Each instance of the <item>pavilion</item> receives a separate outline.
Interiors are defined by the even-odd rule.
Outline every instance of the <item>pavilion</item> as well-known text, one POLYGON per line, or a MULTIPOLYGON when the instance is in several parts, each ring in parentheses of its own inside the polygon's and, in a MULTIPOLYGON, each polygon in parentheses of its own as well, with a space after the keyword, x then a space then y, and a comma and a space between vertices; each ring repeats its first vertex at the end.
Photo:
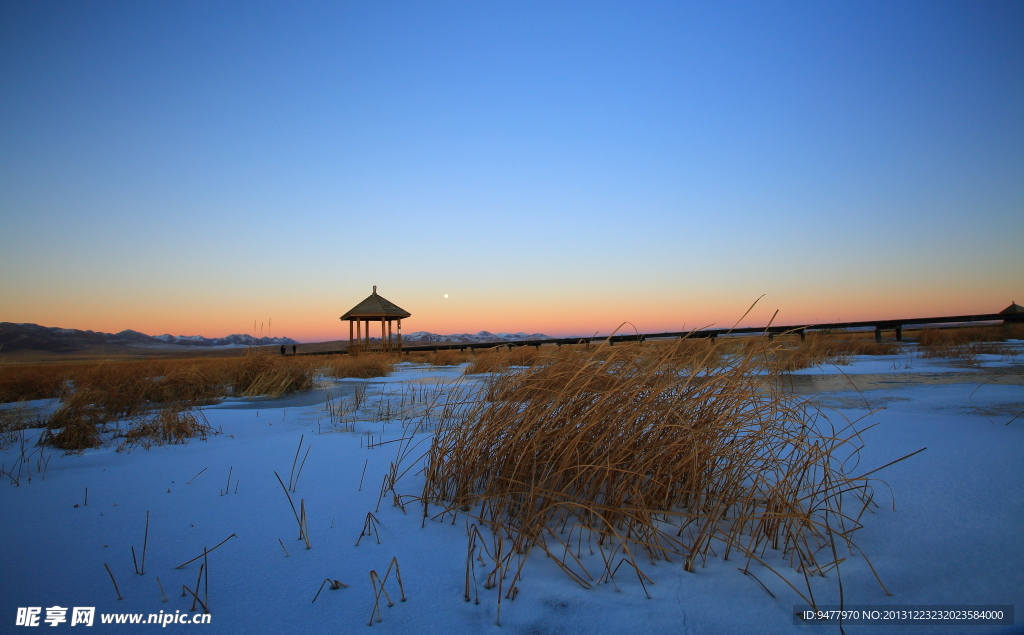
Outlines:
POLYGON ((372 294, 338 319, 349 321, 349 340, 348 353, 353 354, 375 351, 389 352, 393 350, 401 351, 402 345, 401 319, 411 317, 410 313, 377 294, 377 288, 374 284, 372 294), (370 340, 370 322, 381 322, 381 342, 379 346, 372 346, 370 340), (392 321, 397 321, 397 340, 393 340, 392 321))
POLYGON ((1000 314, 1006 315, 1007 314, 1017 314, 1024 313, 1024 307, 1020 306, 1014 300, 1010 305, 1001 311, 1000 314))

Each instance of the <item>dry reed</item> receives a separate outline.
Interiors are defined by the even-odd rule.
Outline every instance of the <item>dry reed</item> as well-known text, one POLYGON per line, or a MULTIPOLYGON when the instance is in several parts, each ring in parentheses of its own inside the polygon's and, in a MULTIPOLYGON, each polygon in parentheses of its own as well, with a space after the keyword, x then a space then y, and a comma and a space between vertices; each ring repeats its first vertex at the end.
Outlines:
POLYGON ((231 385, 235 394, 245 396, 279 396, 283 394, 309 389, 314 385, 314 374, 308 364, 295 363, 285 358, 264 354, 254 354, 243 357, 231 375, 231 385))
POLYGON ((375 601, 368 625, 372 627, 376 616, 376 622, 380 623, 382 619, 379 602, 380 595, 383 594, 387 601, 389 607, 395 606, 384 586, 389 577, 393 568, 394 569, 400 592, 400 598, 402 602, 408 601, 405 594, 398 561, 397 557, 393 557, 382 579, 375 570, 371 570, 369 574, 371 584, 373 588, 375 601))
POLYGON ((76 366, 64 364, 49 364, 47 365, 32 365, 6 366, 0 374, 0 403, 55 398, 59 396, 65 384, 66 380, 76 366))
POLYGON ((60 398, 60 405, 48 419, 27 417, 21 408, 4 408, 0 413, 0 441, 7 440, 13 430, 28 427, 48 428, 40 437, 41 444, 60 448, 70 453, 101 446, 109 423, 126 419, 130 421, 121 449, 167 443, 182 443, 193 437, 205 438, 212 431, 201 413, 194 408, 230 394, 246 396, 279 396, 286 393, 311 389, 318 373, 339 377, 373 377, 388 374, 393 368, 391 359, 384 356, 362 356, 341 361, 315 357, 280 357, 251 351, 241 357, 180 360, 151 360, 72 364, 47 364, 6 367, 0 375, 0 398, 4 401, 44 398, 60 398))
MULTIPOLYGON (((852 339, 840 336, 820 334, 811 334, 795 348, 788 346, 792 343, 784 340, 770 347, 764 358, 765 363, 780 371, 792 371, 824 364, 844 365, 850 363, 853 357, 859 355, 879 356, 900 354, 901 347, 892 343, 879 343, 863 339, 852 339)), ((745 346, 755 352, 765 344, 757 338, 746 338, 745 346)))
POLYGON ((407 354, 400 357, 398 361, 404 361, 413 363, 424 364, 435 366, 453 366, 473 361, 476 356, 472 349, 465 350, 451 349, 450 350, 432 351, 412 351, 407 354))
POLYGON ((1004 344, 989 342, 967 342, 956 344, 937 344, 920 347, 919 353, 922 358, 935 359, 944 359, 957 360, 965 363, 970 366, 979 366, 980 362, 979 355, 997 355, 1005 359, 1015 358, 1018 354, 1017 350, 1004 344))
MULTIPOLYGON (((251 352, 234 358, 168 359, 133 360, 71 364, 44 364, 7 366, 0 375, 0 402, 50 398, 66 399, 74 393, 89 393, 89 400, 100 407, 107 419, 135 415, 150 409, 152 405, 171 402, 192 405, 201 405, 228 394, 275 396, 312 387, 315 374, 322 370, 329 373, 332 360, 325 357, 283 357, 251 352)), ((359 363, 381 369, 380 363, 367 360, 359 363)), ((391 369, 386 364, 384 375, 391 369)))
POLYGON ((80 392, 74 394, 60 405, 47 422, 47 429, 40 435, 38 445, 63 449, 67 453, 84 451, 85 449, 99 447, 103 444, 99 426, 107 420, 101 407, 92 403, 89 393, 80 392), (58 433, 53 431, 59 429, 58 433))
POLYGON ((119 447, 118 451, 129 450, 138 444, 147 449, 153 445, 176 444, 184 444, 194 437, 204 440, 209 436, 216 433, 201 410, 186 409, 178 405, 173 405, 159 410, 152 414, 132 422, 123 434, 123 441, 119 447))
POLYGON ((500 348, 488 349, 475 357, 464 372, 468 375, 475 374, 503 372, 510 367, 529 367, 539 363, 547 363, 562 355, 569 353, 575 347, 549 347, 542 352, 540 348, 529 346, 519 346, 510 348, 500 348))
POLYGON ((316 363, 325 375, 336 378, 360 378, 365 379, 386 376, 392 372, 397 356, 381 354, 363 354, 325 357, 317 359, 316 363))
POLYGON ((232 538, 236 538, 238 536, 233 533, 222 541, 213 547, 214 548, 206 549, 204 546, 204 552, 192 559, 174 568, 176 569, 180 569, 197 560, 200 558, 204 558, 210 553, 218 548, 227 542, 232 538))
POLYGON ((958 360, 977 367, 980 355, 999 355, 1005 358, 1013 358, 1018 354, 1016 349, 1001 343, 1009 339, 1024 339, 1024 324, 1006 324, 999 326, 954 328, 937 329, 933 328, 925 328, 917 336, 920 356, 924 358, 936 358, 958 360))
POLYGON ((923 347, 959 345, 975 342, 1001 342, 1011 339, 1024 339, 1024 324, 1018 323, 1009 323, 997 326, 965 327, 943 328, 924 328, 917 335, 917 343, 923 347))
POLYGON ((508 363, 504 356, 496 352, 490 352, 479 355, 465 370, 464 374, 470 375, 474 374, 493 373, 497 373, 504 372, 508 367, 508 363))
POLYGON ((110 577, 115 588, 115 590, 118 596, 118 600, 124 600, 120 593, 118 586, 114 577, 107 563, 104 563, 104 566, 108 573, 110 577))
POLYGON ((354 546, 358 546, 363 536, 370 536, 372 532, 376 539, 377 544, 380 544, 380 539, 378 529, 380 522, 373 514, 372 512, 368 512, 361 532, 354 546))
POLYGON ((316 600, 319 596, 325 586, 329 586, 330 590, 337 590, 341 588, 348 588, 348 586, 340 581, 335 579, 325 578, 321 584, 318 590, 311 603, 315 603, 316 600))
POLYGON ((475 405, 464 419, 451 419, 438 429, 429 452, 422 503, 441 505, 440 515, 460 513, 476 518, 510 544, 506 552, 495 544, 496 584, 511 571, 518 573, 532 549, 541 549, 570 578, 585 587, 614 580, 624 563, 647 590, 639 556, 655 561, 679 557, 687 571, 693 571, 711 555, 740 556, 745 574, 754 575, 752 565, 761 564, 810 604, 815 604, 810 578, 838 568, 837 541, 858 552, 852 538, 863 514, 873 503, 870 473, 850 477, 842 464, 861 445, 852 423, 837 429, 808 403, 784 393, 778 364, 766 364, 781 348, 764 340, 737 353, 724 353, 721 344, 682 340, 670 345, 620 345, 569 351, 528 369, 499 375, 488 389, 489 397, 475 405), (801 590, 781 571, 787 561, 804 578, 801 590), (601 555, 595 572, 582 554, 584 544, 601 555), (511 567, 512 553, 522 558, 518 567, 511 567))
POLYGON ((22 431, 33 428, 45 427, 45 419, 34 413, 22 403, 4 407, 0 407, 0 450, 5 450, 15 444, 22 435, 22 431))

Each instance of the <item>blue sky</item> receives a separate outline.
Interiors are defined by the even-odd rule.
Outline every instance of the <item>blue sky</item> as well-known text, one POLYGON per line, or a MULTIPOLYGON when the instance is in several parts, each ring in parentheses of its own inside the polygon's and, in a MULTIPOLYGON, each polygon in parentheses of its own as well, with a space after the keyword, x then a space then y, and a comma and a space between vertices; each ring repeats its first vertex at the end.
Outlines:
POLYGON ((626 319, 650 331, 733 321, 762 293, 763 321, 779 308, 782 322, 992 312, 1024 297, 1024 255, 1024 3, 301 3, 24 3, 0 6, 0 217, 4 235, 1 320, 91 329, 222 335, 273 319, 275 333, 307 340, 347 338, 336 318, 378 286, 382 294, 414 314, 405 331, 521 330, 557 334, 607 332, 626 319))

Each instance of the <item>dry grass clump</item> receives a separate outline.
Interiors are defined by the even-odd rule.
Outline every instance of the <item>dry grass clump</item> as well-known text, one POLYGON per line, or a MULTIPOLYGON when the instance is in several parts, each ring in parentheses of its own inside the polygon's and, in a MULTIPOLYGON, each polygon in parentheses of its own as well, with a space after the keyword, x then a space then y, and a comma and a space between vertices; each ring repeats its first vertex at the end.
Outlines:
POLYGON ((1017 357, 1017 350, 999 343, 1011 339, 1024 339, 1024 324, 1004 324, 999 326, 955 328, 938 329, 934 328, 923 329, 917 337, 921 357, 957 360, 976 367, 980 362, 979 355, 999 355, 1005 358, 1017 357))
MULTIPOLYGON (((546 364, 497 376, 487 399, 474 406, 463 422, 451 419, 439 428, 430 450, 423 501, 442 505, 444 513, 464 513, 477 518, 510 544, 507 558, 519 557, 518 571, 532 549, 544 551, 570 578, 585 587, 612 580, 623 563, 634 570, 642 585, 641 555, 653 561, 680 558, 691 572, 712 555, 741 558, 744 572, 753 576, 758 564, 777 575, 809 604, 814 604, 810 578, 839 567, 838 543, 856 553, 852 537, 873 497, 867 473, 855 477, 844 473, 843 462, 861 445, 851 424, 837 430, 805 402, 782 393, 777 369, 763 370, 762 353, 721 356, 702 344, 703 358, 684 352, 682 347, 698 348, 685 341, 672 346, 622 345, 560 355, 546 364), (785 564, 795 568, 804 581, 801 591, 780 570, 785 564), (707 360, 698 369, 693 359, 707 360)), ((510 559, 501 571, 515 571, 509 593, 519 576, 510 559)))
MULTIPOLYGON (((770 348, 771 351, 767 358, 772 366, 781 371, 792 371, 822 364, 844 365, 850 363, 853 357, 859 355, 895 355, 901 352, 900 346, 889 342, 878 343, 864 339, 846 339, 828 335, 810 334, 805 341, 794 347, 789 347, 784 343, 770 348)), ((756 350, 757 340, 752 340, 751 348, 756 350)))
POLYGON ((386 355, 362 354, 364 355, 355 355, 333 356, 329 359, 316 361, 321 367, 322 372, 329 376, 337 378, 362 378, 366 379, 385 376, 393 372, 396 356, 386 355))
POLYGON ((476 357, 472 351, 446 350, 432 352, 421 356, 417 361, 435 366, 454 366, 474 361, 476 357))
POLYGON ((970 327, 956 328, 925 328, 918 333, 917 338, 920 347, 936 347, 960 345, 977 342, 1001 342, 1011 339, 1024 339, 1024 324, 1009 323, 998 326, 970 327))
POLYGON ((429 358, 433 354, 429 352, 413 351, 409 351, 400 355, 399 362, 406 362, 416 364, 429 364, 429 358))
POLYGON ((169 366, 162 377, 157 378, 153 391, 146 396, 150 402, 186 404, 195 406, 208 404, 223 396, 226 381, 223 375, 223 361, 219 364, 206 364, 194 362, 169 366))
POLYGON ((477 361, 481 356, 493 354, 494 349, 475 350, 471 349, 462 350, 454 349, 435 351, 412 351, 400 358, 405 361, 436 366, 451 366, 460 365, 464 363, 477 361))
POLYGON ((63 422, 63 426, 58 432, 54 433, 52 428, 45 431, 37 443, 42 446, 50 446, 65 450, 68 453, 102 446, 102 438, 98 426, 83 418, 77 418, 63 422))
POLYGON ((508 363, 506 356, 496 351, 489 350, 480 354, 470 363, 464 371, 465 375, 490 373, 498 373, 503 372, 508 369, 508 363))
POLYGON ((1006 339, 1020 340, 1024 340, 1024 323, 1007 323, 1000 326, 1001 331, 1005 335, 1006 339))
MULTIPOLYGON (((193 438, 206 439, 208 435, 215 433, 202 412, 180 404, 172 404, 132 420, 126 431, 120 434, 125 440, 118 447, 119 451, 140 445, 148 449, 153 445, 184 443, 193 438)), ((110 431, 102 409, 90 403, 87 396, 76 396, 61 405, 47 423, 47 428, 39 438, 38 445, 62 449, 69 453, 103 446, 103 434, 110 431)))
POLYGON ((74 366, 65 364, 50 364, 46 365, 24 365, 0 367, 0 403, 55 398, 59 396, 74 366))
POLYGON ((0 373, 0 397, 4 402, 57 397, 64 399, 72 393, 88 391, 95 403, 102 406, 108 418, 129 417, 144 413, 155 404, 172 402, 199 405, 231 393, 248 395, 261 394, 275 395, 312 388, 317 366, 330 364, 318 358, 275 355, 251 352, 242 356, 230 358, 134 360, 72 364, 47 364, 6 366, 0 373))
POLYGON ((972 366, 980 365, 979 355, 999 355, 1005 359, 1014 358, 1018 355, 1016 350, 1003 344, 988 342, 967 342, 967 343, 925 346, 918 349, 922 358, 958 360, 972 366))
POLYGON ((506 359, 509 366, 529 367, 536 363, 540 356, 540 352, 539 348, 530 346, 517 346, 510 349, 506 355, 506 359))
POLYGON ((569 354, 574 348, 569 346, 556 348, 552 347, 543 350, 530 346, 517 346, 510 349, 502 348, 487 349, 476 356, 463 374, 474 374, 502 372, 511 367, 528 367, 541 363, 549 363, 561 355, 569 354))
POLYGON ((144 424, 136 424, 140 434, 169 443, 203 434, 190 409, 229 394, 278 396, 285 393, 313 388, 316 366, 309 358, 282 358, 257 352, 235 358, 176 360, 152 360, 6 367, 4 375, 7 398, 40 396, 42 387, 58 385, 60 389, 45 395, 60 397, 61 403, 48 421, 41 422, 47 429, 40 437, 39 443, 72 452, 101 445, 105 425, 114 421, 143 418, 144 424))
POLYGON ((166 368, 162 367, 156 372, 139 372, 144 369, 139 362, 107 362, 91 365, 83 365, 75 369, 71 376, 68 389, 61 397, 65 405, 71 404, 77 407, 97 409, 100 415, 100 421, 112 420, 140 415, 148 410, 148 403, 159 394, 159 377, 166 373, 166 368))
POLYGON ((0 450, 7 450, 19 437, 19 432, 29 429, 46 427, 45 421, 41 416, 30 411, 21 404, 16 404, 0 408, 0 450))
POLYGON ((679 341, 661 342, 653 342, 646 345, 669 346, 674 359, 684 360, 689 364, 696 364, 703 366, 721 363, 720 357, 723 353, 723 343, 709 338, 688 338, 679 341))
POLYGON ((142 418, 129 427, 123 436, 125 440, 118 449, 124 449, 139 444, 148 449, 151 445, 182 444, 193 438, 206 440, 207 436, 215 433, 202 411, 189 409, 179 406, 171 406, 160 410, 149 416, 142 418))
POLYGON ((287 393, 307 390, 314 387, 314 367, 307 361, 300 362, 267 354, 258 353, 243 356, 230 372, 230 384, 235 394, 245 396, 267 396, 276 397, 287 393))
POLYGON ((86 391, 80 391, 65 399, 46 423, 47 429, 39 436, 38 445, 61 448, 67 452, 78 451, 102 446, 101 426, 107 419, 105 408, 92 402, 92 394, 86 391))

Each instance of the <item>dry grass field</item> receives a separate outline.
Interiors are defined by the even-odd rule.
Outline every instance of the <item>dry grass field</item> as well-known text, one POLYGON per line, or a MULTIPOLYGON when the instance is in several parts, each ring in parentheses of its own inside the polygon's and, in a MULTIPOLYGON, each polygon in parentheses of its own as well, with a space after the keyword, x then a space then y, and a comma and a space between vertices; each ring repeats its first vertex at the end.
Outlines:
MULTIPOLYGON (((225 396, 274 396, 311 389, 316 376, 366 378, 387 376, 400 361, 450 367, 468 363, 464 374, 505 373, 511 369, 540 368, 563 365, 583 355, 606 364, 633 355, 643 359, 658 358, 675 373, 704 372, 729 360, 742 359, 747 370, 754 368, 770 376, 822 364, 846 364, 856 355, 893 355, 904 349, 894 342, 876 343, 871 332, 851 333, 810 333, 804 341, 792 334, 771 339, 764 336, 652 341, 641 344, 501 347, 481 350, 416 351, 403 354, 280 356, 275 348, 207 352, 201 356, 123 355, 119 358, 95 359, 87 355, 55 357, 36 362, 20 357, 0 363, 0 403, 59 398, 60 406, 47 420, 29 417, 19 408, 7 408, 0 415, 0 425, 6 433, 31 426, 49 428, 46 442, 70 451, 99 444, 99 428, 113 421, 145 417, 162 410, 160 424, 146 423, 146 430, 161 428, 164 441, 184 438, 176 429, 202 434, 202 426, 194 421, 193 408, 225 396)), ((916 330, 916 353, 926 358, 952 358, 971 365, 982 354, 1015 355, 1015 351, 998 342, 1024 337, 1024 325, 916 330)))
POLYGON ((59 399, 59 407, 46 419, 28 415, 24 409, 11 407, 0 410, 0 433, 8 438, 19 430, 34 427, 48 428, 41 440, 44 444, 70 451, 99 446, 102 432, 110 425, 119 426, 122 421, 130 421, 129 442, 140 442, 144 436, 154 442, 178 442, 210 432, 201 421, 202 413, 194 408, 225 396, 274 396, 311 389, 316 376, 367 378, 385 376, 392 371, 397 356, 366 355, 355 357, 282 356, 251 349, 245 354, 226 357, 124 359, 119 361, 96 361, 80 360, 72 362, 0 365, 0 404, 45 399, 59 399))
MULTIPOLYGON (((320 369, 332 377, 375 377, 389 373, 393 364, 404 361, 442 366, 470 363, 467 374, 492 372, 510 367, 532 366, 540 360, 551 360, 583 346, 539 347, 526 346, 473 350, 415 351, 404 354, 349 356, 279 356, 275 347, 179 353, 116 350, 88 352, 70 355, 40 354, 4 354, 0 362, 0 403, 60 397, 72 386, 88 387, 100 401, 111 404, 111 415, 130 414, 139 402, 198 402, 225 395, 277 395, 309 387, 312 375, 320 369)), ((761 361, 780 370, 795 370, 823 363, 843 363, 856 355, 889 355, 899 352, 899 346, 891 341, 876 344, 870 332, 830 334, 812 333, 802 342, 797 335, 778 336, 767 349, 764 336, 724 338, 713 345, 707 340, 691 339, 680 344, 675 341, 649 341, 644 346, 672 346, 675 355, 691 356, 691 352, 712 348, 717 352, 734 354, 751 349, 767 351, 761 361)), ((924 357, 961 357, 985 353, 997 355, 1006 351, 997 344, 1008 339, 1024 339, 1024 324, 998 326, 933 329, 906 332, 924 357)), ((302 345, 303 351, 344 349, 336 342, 302 345)))
POLYGON ((978 355, 1001 355, 1005 357, 1014 357, 1017 351, 1002 344, 1009 339, 1024 340, 1024 324, 1005 324, 1000 326, 974 327, 951 329, 923 329, 917 336, 921 357, 934 359, 939 358, 956 359, 971 365, 977 364, 978 355))

